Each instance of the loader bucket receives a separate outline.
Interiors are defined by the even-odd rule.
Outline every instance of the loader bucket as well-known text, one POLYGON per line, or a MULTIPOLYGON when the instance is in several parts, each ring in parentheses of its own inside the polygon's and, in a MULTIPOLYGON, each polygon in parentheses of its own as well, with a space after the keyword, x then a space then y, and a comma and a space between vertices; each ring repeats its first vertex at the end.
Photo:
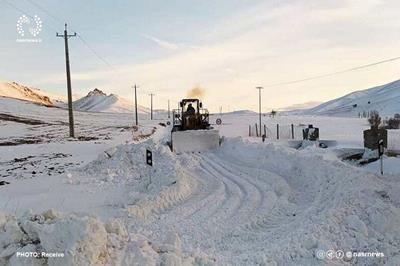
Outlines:
POLYGON ((213 130, 193 130, 177 131, 173 131, 171 138, 172 150, 177 153, 192 152, 203 151, 219 147, 220 143, 219 134, 218 130, 211 129, 213 130))

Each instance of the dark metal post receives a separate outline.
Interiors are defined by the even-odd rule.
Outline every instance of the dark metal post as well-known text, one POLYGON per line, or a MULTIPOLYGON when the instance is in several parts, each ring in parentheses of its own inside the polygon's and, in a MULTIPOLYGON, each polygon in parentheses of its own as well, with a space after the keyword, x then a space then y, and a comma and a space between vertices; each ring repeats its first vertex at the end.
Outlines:
POLYGON ((258 134, 258 130, 257 123, 255 123, 255 129, 257 138, 259 135, 258 134))
POLYGON ((66 70, 67 83, 68 97, 68 103, 69 121, 69 125, 70 137, 74 138, 75 137, 74 130, 73 109, 72 102, 72 90, 71 85, 70 68, 69 57, 68 38, 71 37, 76 37, 76 32, 72 35, 68 35, 67 28, 67 24, 65 23, 64 35, 56 34, 57 37, 62 37, 64 38, 65 48, 66 70))
POLYGON ((138 125, 138 119, 137 104, 137 87, 135 83, 134 87, 135 93, 135 123, 137 127, 138 125))
POLYGON ((153 96, 156 94, 151 94, 153 93, 149 94, 151 97, 151 120, 153 120, 153 96))
POLYGON ((383 175, 383 163, 384 147, 384 143, 383 139, 382 139, 378 141, 378 155, 380 156, 381 162, 381 175, 383 175))
POLYGON ((277 139, 279 139, 279 124, 277 124, 277 139))
POLYGON ((292 139, 294 139, 294 126, 292 123, 291 126, 292 139))
POLYGON ((261 115, 262 117, 261 110, 261 90, 264 88, 262 87, 257 87, 255 88, 259 90, 259 124, 260 132, 260 136, 262 135, 261 132, 261 115))

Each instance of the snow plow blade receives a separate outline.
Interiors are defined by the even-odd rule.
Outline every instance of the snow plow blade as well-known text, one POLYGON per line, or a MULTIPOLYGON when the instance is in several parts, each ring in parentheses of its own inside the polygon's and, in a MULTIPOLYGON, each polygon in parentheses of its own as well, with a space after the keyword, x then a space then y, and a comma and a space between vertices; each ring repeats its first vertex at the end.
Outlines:
POLYGON ((219 134, 218 130, 212 130, 194 130, 176 131, 172 132, 171 142, 172 146, 172 151, 177 153, 192 152, 203 151, 219 147, 220 143, 219 134))

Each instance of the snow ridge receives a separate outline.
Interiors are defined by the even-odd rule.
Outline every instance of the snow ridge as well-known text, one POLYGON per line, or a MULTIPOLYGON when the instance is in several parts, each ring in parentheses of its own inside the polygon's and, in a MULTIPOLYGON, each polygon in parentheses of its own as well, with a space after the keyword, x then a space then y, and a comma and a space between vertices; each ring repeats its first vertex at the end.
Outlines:
POLYGON ((365 112, 376 110, 383 116, 391 116, 396 113, 400 113, 400 80, 397 80, 390 83, 364 90, 353 92, 344 96, 324 103, 313 108, 302 111, 297 111, 298 114, 311 115, 323 115, 346 116, 357 116, 365 112))
MULTIPOLYGON (((75 110, 84 111, 99 112, 122 113, 131 113, 134 109, 134 105, 127 100, 117 95, 113 94, 108 95, 99 89, 95 88, 95 89, 91 91, 84 97, 76 101, 74 101, 73 106, 75 110)), ((149 113, 148 109, 142 106, 138 106, 138 113, 149 113)))

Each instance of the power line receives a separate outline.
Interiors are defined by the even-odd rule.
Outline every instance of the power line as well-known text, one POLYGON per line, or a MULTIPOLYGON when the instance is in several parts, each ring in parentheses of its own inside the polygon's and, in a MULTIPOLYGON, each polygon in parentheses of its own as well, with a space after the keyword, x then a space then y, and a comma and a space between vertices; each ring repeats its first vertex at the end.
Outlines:
MULTIPOLYGON (((77 35, 77 36, 83 44, 85 46, 101 61, 109 67, 115 71, 115 67, 111 64, 103 57, 85 40, 82 35, 78 34, 77 35)), ((27 0, 27 1, 46 14, 54 20, 55 22, 63 24, 66 22, 61 20, 61 19, 54 15, 49 11, 45 8, 37 3, 31 0, 27 0)), ((7 0, 2 0, 18 11, 23 13, 27 15, 28 17, 33 18, 32 16, 28 15, 28 13, 19 8, 13 4, 9 3, 7 0)), ((72 31, 76 31, 72 28, 71 29, 72 31)))
MULTIPOLYGON (((3 0, 4 4, 5 3, 10 7, 17 11, 22 13, 28 17, 32 19, 34 19, 34 17, 30 15, 22 9, 12 3, 8 2, 7 0, 3 0)), ((52 30, 57 31, 57 29, 53 28, 54 27, 48 25, 52 30)))
POLYGON ((322 78, 332 76, 349 72, 351 72, 362 69, 367 68, 381 64, 382 64, 398 60, 400 59, 400 55, 399 57, 396 57, 379 61, 377 62, 367 64, 351 68, 343 70, 325 74, 310 77, 302 79, 295 80, 277 83, 264 86, 265 87, 272 87, 284 85, 288 85, 303 82, 322 78))
MULTIPOLYGON (((26 0, 29 2, 37 8, 41 10, 41 11, 45 13, 55 21, 58 23, 64 24, 65 21, 60 20, 57 16, 55 16, 46 9, 40 5, 31 0, 26 0)), ((73 31, 75 31, 72 28, 70 29, 73 31)))
POLYGON ((105 64, 114 70, 115 70, 114 66, 113 66, 105 59, 91 47, 87 41, 79 34, 77 34, 78 39, 80 39, 85 46, 100 60, 105 64))

